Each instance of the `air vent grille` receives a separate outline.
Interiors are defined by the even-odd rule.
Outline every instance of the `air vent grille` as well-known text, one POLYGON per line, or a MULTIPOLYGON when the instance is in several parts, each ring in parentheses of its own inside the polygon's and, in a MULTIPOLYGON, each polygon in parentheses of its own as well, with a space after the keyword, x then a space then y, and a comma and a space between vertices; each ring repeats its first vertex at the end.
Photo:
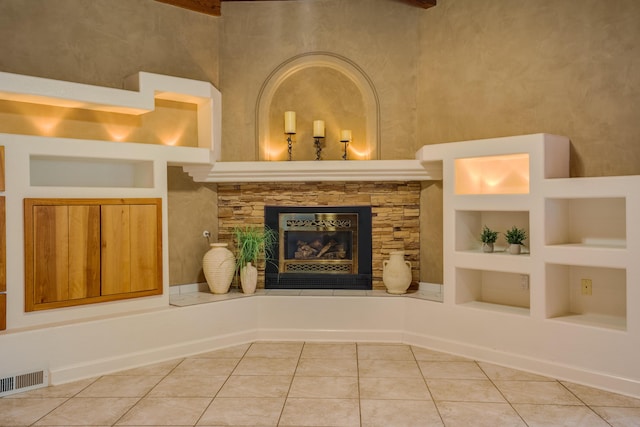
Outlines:
POLYGON ((44 370, 37 371, 0 378, 0 397, 12 394, 48 386, 48 372, 44 370))

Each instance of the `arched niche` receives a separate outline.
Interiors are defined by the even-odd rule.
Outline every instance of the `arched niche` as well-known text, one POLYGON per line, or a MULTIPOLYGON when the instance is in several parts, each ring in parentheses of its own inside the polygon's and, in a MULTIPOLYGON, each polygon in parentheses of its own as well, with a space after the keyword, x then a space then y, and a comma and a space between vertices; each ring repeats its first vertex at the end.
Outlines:
POLYGON ((325 52, 302 54, 285 61, 268 76, 261 89, 257 100, 256 115, 257 158, 261 160, 286 160, 288 156, 286 138, 284 131, 284 111, 297 111, 297 129, 293 146, 293 160, 315 160, 312 130, 313 120, 324 120, 326 125, 326 137, 323 142, 322 158, 326 160, 337 160, 342 158, 344 144, 339 142, 340 129, 352 129, 353 140, 349 145, 348 159, 353 160, 379 159, 379 101, 373 84, 366 74, 355 64, 342 56, 325 52))

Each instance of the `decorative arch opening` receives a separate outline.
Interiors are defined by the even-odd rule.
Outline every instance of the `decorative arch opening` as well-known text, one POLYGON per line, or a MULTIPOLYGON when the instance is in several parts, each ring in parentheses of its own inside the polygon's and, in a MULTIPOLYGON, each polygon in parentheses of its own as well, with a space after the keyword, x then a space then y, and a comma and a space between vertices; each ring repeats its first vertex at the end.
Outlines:
POLYGON ((286 137, 284 133, 284 111, 296 111, 297 123, 293 146, 293 160, 314 160, 316 155, 313 140, 313 120, 325 120, 326 137, 323 141, 323 159, 330 160, 342 159, 344 144, 340 142, 340 130, 347 129, 352 130, 352 140, 348 146, 348 158, 352 160, 379 159, 380 110, 378 97, 372 81, 361 68, 347 58, 328 52, 312 52, 296 56, 282 63, 267 77, 260 90, 256 105, 256 158, 267 161, 284 160, 288 158, 286 137))

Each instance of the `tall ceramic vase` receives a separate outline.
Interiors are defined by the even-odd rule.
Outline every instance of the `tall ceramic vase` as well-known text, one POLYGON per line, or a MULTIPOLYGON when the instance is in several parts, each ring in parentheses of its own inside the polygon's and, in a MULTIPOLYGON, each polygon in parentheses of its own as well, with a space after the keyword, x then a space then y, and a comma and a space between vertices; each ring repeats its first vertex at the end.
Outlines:
POLYGON ((241 268, 240 273, 240 277, 243 293, 247 294, 251 294, 255 293, 257 285, 258 272, 256 267, 251 264, 253 263, 249 262, 245 266, 241 268))
POLYGON ((383 260, 383 282, 387 288, 387 292, 391 294, 405 294, 411 283, 412 278, 410 262, 404 259, 404 251, 391 251, 389 260, 383 260))
POLYGON ((212 293, 217 294, 223 294, 228 292, 235 272, 235 258, 232 252, 227 249, 227 243, 211 243, 210 248, 203 257, 203 271, 209 287, 212 293))

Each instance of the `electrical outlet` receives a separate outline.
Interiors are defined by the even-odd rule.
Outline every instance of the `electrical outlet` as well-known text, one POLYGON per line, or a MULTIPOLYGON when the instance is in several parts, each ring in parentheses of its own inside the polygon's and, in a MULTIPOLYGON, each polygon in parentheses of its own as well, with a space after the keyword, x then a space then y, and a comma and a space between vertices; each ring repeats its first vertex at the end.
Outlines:
POLYGON ((581 285, 582 295, 589 296, 593 295, 592 294, 592 280, 590 279, 581 279, 581 285))
POLYGON ((529 277, 530 276, 522 274, 524 275, 520 275, 520 283, 521 289, 525 291, 529 290, 529 277))
POLYGON ((212 234, 208 231, 207 230, 203 231, 202 235, 203 237, 208 239, 211 235, 212 234))

